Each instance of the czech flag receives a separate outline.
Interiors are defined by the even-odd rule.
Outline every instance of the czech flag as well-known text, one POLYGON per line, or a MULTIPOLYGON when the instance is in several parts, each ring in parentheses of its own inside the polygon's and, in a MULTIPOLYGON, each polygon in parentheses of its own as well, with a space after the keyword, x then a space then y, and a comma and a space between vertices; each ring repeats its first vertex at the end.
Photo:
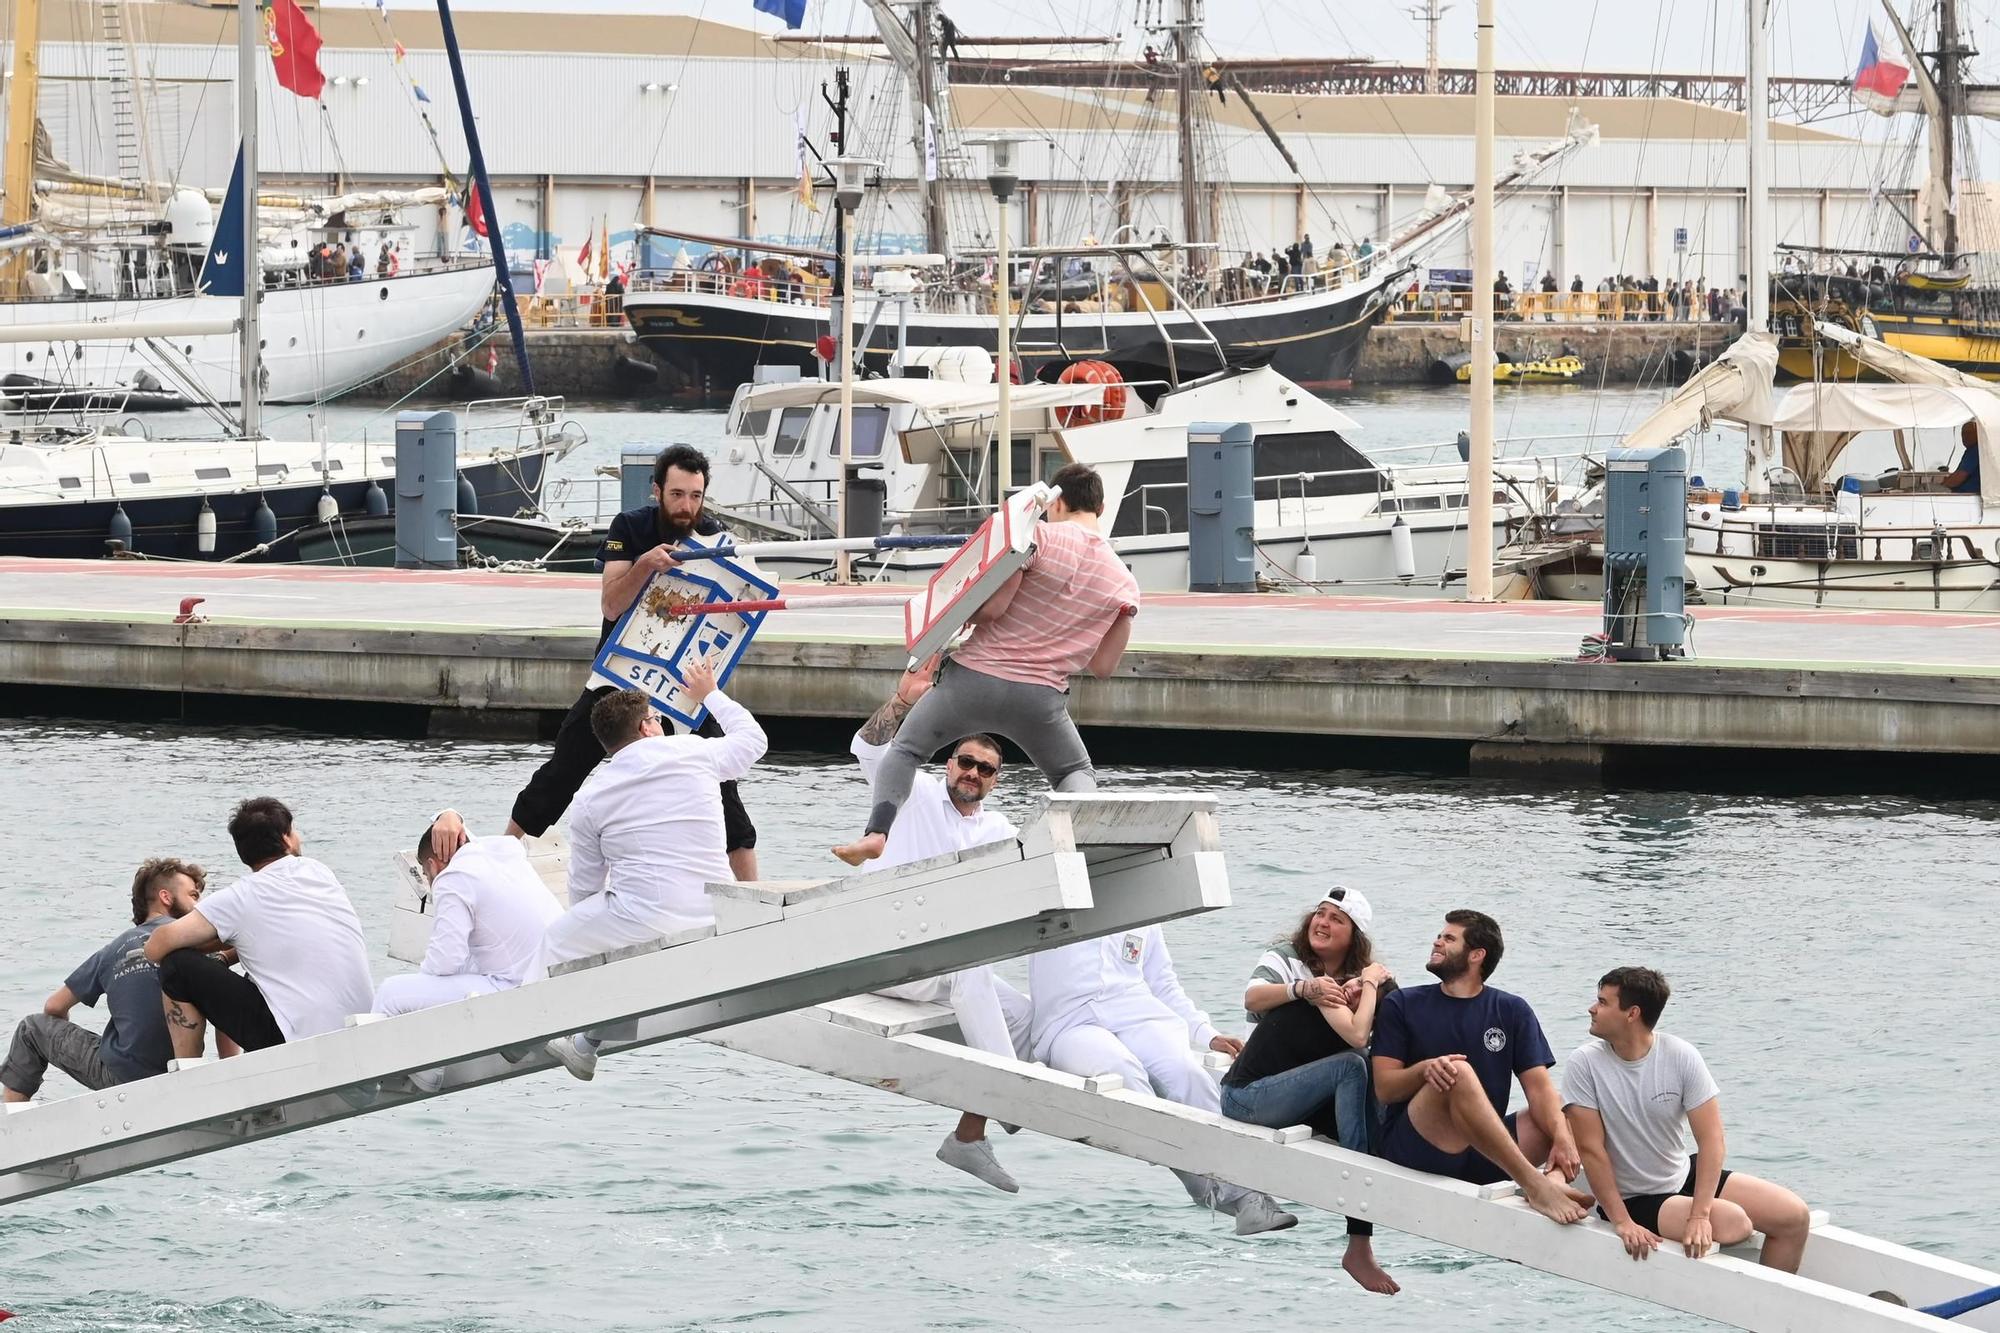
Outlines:
POLYGON ((1895 114, 1895 103, 1910 73, 1908 66, 1883 58, 1872 23, 1868 28, 1858 68, 1853 81, 1853 96, 1879 115, 1889 116, 1895 114))

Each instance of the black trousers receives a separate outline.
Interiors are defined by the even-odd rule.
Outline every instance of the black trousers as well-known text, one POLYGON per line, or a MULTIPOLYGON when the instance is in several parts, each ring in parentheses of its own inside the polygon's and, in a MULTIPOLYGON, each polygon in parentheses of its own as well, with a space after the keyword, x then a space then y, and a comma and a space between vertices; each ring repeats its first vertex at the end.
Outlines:
POLYGON ((168 954, 159 964, 160 989, 167 998, 195 1006, 214 1028, 248 1051, 283 1044, 286 1039, 256 984, 206 953, 193 949, 181 949, 168 954))
MULTIPOLYGON (((561 817, 587 778, 605 755, 590 726, 590 710, 612 687, 587 688, 567 712, 556 737, 552 756, 537 769, 515 800, 511 813, 514 824, 531 836, 540 836, 561 817)), ((740 799, 736 781, 721 783, 721 799, 728 852, 753 848, 757 842, 757 832, 740 799)), ((711 714, 705 719, 697 734, 720 738, 724 733, 711 714)))

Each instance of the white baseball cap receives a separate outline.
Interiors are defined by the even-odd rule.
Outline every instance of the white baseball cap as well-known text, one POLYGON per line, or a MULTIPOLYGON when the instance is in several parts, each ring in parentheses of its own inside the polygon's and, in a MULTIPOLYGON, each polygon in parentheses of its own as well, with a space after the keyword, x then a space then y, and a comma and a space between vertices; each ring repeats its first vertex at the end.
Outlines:
POLYGON ((1355 930, 1367 935, 1372 921, 1372 908, 1366 897, 1358 890, 1336 885, 1328 890, 1315 906, 1315 911, 1320 906, 1331 905, 1341 910, 1350 920, 1355 930))

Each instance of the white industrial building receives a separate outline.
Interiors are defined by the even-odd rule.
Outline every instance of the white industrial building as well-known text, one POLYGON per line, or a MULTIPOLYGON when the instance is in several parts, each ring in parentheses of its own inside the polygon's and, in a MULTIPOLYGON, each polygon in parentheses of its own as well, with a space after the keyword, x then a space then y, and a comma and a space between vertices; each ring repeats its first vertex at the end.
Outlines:
MULTIPOLYGON (((854 151, 891 144, 870 230, 890 246, 921 241, 912 183, 919 166, 900 78, 875 46, 842 52, 689 18, 561 14, 478 12, 458 16, 471 94, 507 240, 515 250, 571 253, 607 225, 615 253, 628 254, 634 225, 647 223, 718 235, 822 241, 828 224, 798 204, 799 129, 823 147, 832 118, 820 94, 843 53, 853 76, 854 151)), ((1603 139, 1549 175, 1546 189, 1502 205, 1499 262, 1519 282, 1550 266, 1561 275, 1654 274, 1731 285, 1742 270, 1743 117, 1734 111, 1673 99, 1599 98, 1575 105, 1603 139)), ((1209 106, 1200 148, 1204 178, 1228 180, 1207 202, 1228 254, 1284 244, 1310 231, 1323 254, 1336 234, 1382 240, 1416 217, 1430 186, 1467 189, 1473 172, 1470 99, 1442 96, 1334 97, 1268 93, 1258 99, 1297 159, 1304 181, 1289 169, 1236 96, 1209 106)), ((43 0, 40 113, 56 156, 81 173, 130 176, 117 142, 121 115, 141 124, 144 173, 207 187, 226 182, 235 140, 233 12, 200 3, 129 3, 130 57, 103 40, 103 4, 43 0)), ((467 164, 454 91, 433 9, 400 6, 316 11, 329 83, 317 105, 264 82, 262 155, 268 188, 285 181, 308 193, 432 184, 467 164)), ((952 91, 952 111, 964 135, 1021 134, 1015 240, 1055 243, 1108 234, 1121 220, 1178 233, 1181 214, 1173 108, 1138 93, 972 87, 952 91)), ((1780 242, 1901 248, 1920 162, 1908 149, 1781 123, 1772 125, 1771 191, 1780 242)), ((1502 98, 1497 116, 1502 156, 1561 137, 1572 106, 1555 98, 1502 98)), ((991 229, 991 208, 976 151, 946 148, 943 171, 955 176, 948 211, 966 244, 991 229)), ((454 211, 422 244, 468 244, 454 211)), ((1463 234, 1431 261, 1447 268, 1467 263, 1463 234)))

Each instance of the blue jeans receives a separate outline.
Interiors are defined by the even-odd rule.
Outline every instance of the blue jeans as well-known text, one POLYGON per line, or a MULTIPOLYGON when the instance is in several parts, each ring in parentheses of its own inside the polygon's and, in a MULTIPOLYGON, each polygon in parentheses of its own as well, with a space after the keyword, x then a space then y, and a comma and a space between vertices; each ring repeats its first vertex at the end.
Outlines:
MULTIPOLYGON (((1226 1118, 1276 1128, 1322 1120, 1330 1109, 1335 1120, 1339 1145, 1357 1152, 1369 1153, 1372 1123, 1369 1068, 1363 1053, 1349 1050, 1238 1086, 1225 1083, 1221 1089, 1221 1110, 1226 1118)), ((1348 1235, 1373 1235, 1373 1224, 1365 1219, 1348 1218, 1348 1235)))

